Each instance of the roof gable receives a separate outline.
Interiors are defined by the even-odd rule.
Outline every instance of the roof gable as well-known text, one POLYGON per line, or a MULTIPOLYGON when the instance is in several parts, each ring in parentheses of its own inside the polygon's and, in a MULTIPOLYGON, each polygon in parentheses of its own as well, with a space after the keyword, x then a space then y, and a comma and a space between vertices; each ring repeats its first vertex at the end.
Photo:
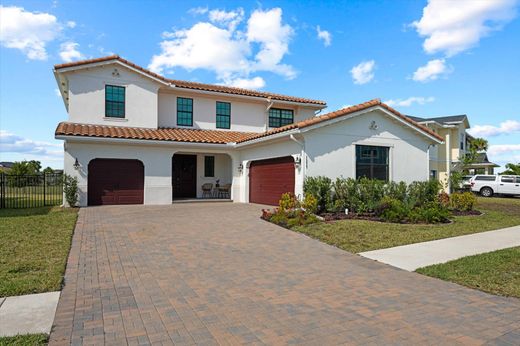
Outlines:
POLYGON ((118 56, 118 54, 105 57, 78 61, 74 62, 55 65, 53 69, 57 72, 81 68, 93 65, 99 65, 114 62, 122 64, 157 81, 175 88, 221 93, 236 95, 262 98, 285 102, 291 102, 316 106, 322 108, 326 105, 325 101, 311 99, 285 95, 280 94, 226 86, 171 79, 162 76, 118 56))

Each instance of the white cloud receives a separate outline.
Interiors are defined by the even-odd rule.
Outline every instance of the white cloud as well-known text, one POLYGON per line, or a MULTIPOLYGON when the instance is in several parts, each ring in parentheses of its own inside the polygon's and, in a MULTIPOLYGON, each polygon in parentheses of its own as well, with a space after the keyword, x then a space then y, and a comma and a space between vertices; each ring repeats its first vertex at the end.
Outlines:
POLYGON ((499 145, 490 145, 487 152, 489 155, 496 156, 506 154, 512 154, 515 152, 520 152, 520 144, 503 144, 499 145))
POLYGON ((458 0, 454 1, 442 0, 429 0, 427 5, 423 10, 423 14, 421 19, 411 24, 421 36, 426 38, 423 44, 424 51, 430 54, 441 52, 449 57, 464 51, 478 44, 481 38, 489 35, 491 31, 498 30, 516 16, 516 8, 517 0, 458 0))
POLYGON ((369 82, 374 78, 374 74, 375 62, 374 60, 368 60, 370 61, 365 61, 353 67, 350 72, 351 72, 352 77, 355 84, 365 84, 369 82))
POLYGON ((5 153, 9 153, 28 154, 36 156, 53 157, 59 157, 63 155, 62 145, 46 142, 34 141, 11 133, 4 130, 0 130, 0 152, 5 153))
POLYGON ((56 96, 57 96, 61 98, 61 93, 59 89, 57 88, 54 89, 56 96))
POLYGON ((209 9, 207 8, 209 7, 195 7, 197 8, 192 8, 187 12, 193 15, 202 15, 207 13, 209 9))
POLYGON ((520 121, 512 120, 508 120, 503 122, 499 126, 487 125, 477 125, 468 130, 471 135, 477 137, 491 137, 495 136, 512 134, 520 132, 520 121))
POLYGON ((81 53, 77 48, 79 47, 79 44, 75 42, 69 41, 70 42, 65 42, 60 45, 60 50, 59 54, 61 58, 64 62, 70 62, 76 60, 78 60, 84 58, 84 57, 81 53))
POLYGON ((269 10, 255 10, 241 30, 236 29, 243 22, 244 14, 242 9, 231 11, 213 10, 208 12, 209 22, 200 22, 187 29, 176 30, 162 34, 164 39, 160 44, 161 50, 160 54, 154 55, 148 67, 153 71, 159 73, 166 69, 181 67, 188 70, 203 69, 215 72, 217 79, 225 84, 261 86, 263 80, 249 76, 253 73, 263 71, 273 72, 292 79, 296 74, 292 67, 281 62, 288 51, 288 46, 293 34, 292 28, 288 25, 282 23, 282 10, 278 8, 269 10))
POLYGON ((414 73, 412 79, 415 81, 424 82, 422 83, 432 81, 437 79, 441 76, 446 75, 452 72, 452 68, 446 65, 445 59, 435 59, 429 61, 426 65, 419 67, 414 73))
POLYGON ((331 45, 332 37, 332 36, 329 31, 325 30, 321 30, 320 26, 316 26, 317 34, 318 39, 322 40, 324 44, 325 48, 326 47, 331 45))
POLYGON ((386 104, 392 107, 409 107, 413 105, 414 104, 423 105, 427 103, 430 103, 435 101, 435 97, 410 97, 406 99, 393 99, 385 101, 383 102, 386 104))
POLYGON ((249 79, 247 78, 239 78, 228 80, 227 79, 224 83, 225 85, 239 88, 252 89, 260 89, 264 87, 265 85, 265 80, 262 78, 257 76, 249 79))
POLYGON ((77 24, 75 21, 67 21, 66 24, 67 27, 71 28, 75 28, 77 24))
POLYGON ((227 12, 223 10, 213 10, 209 11, 209 15, 208 16, 210 21, 214 23, 222 25, 227 26, 230 31, 234 31, 238 24, 242 22, 244 18, 244 11, 241 7, 236 10, 227 12))
POLYGON ((22 7, 11 6, 9 7, 0 6, 0 42, 2 46, 21 50, 30 60, 46 60, 48 56, 46 49, 47 43, 54 40, 58 35, 62 29, 55 16, 47 13, 42 13, 25 11, 22 7))

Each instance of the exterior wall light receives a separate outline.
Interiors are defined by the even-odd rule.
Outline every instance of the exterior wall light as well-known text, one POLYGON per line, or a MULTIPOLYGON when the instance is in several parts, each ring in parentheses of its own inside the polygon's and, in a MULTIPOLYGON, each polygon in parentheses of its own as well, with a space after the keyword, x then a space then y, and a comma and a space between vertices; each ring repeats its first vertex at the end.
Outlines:
POLYGON ((241 162, 238 166, 238 171, 241 175, 243 171, 243 169, 244 167, 242 163, 241 162))
POLYGON ((78 170, 80 167, 81 166, 77 158, 75 158, 75 163, 74 161, 73 168, 76 170, 78 170))
POLYGON ((301 165, 301 156, 296 156, 294 160, 296 166, 298 169, 301 165))

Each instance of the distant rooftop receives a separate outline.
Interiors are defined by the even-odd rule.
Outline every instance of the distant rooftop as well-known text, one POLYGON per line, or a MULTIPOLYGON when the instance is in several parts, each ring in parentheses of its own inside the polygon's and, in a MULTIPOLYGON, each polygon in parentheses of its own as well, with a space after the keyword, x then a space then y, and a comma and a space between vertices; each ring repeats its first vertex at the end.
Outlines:
POLYGON ((425 118, 414 116, 412 116, 408 115, 408 117, 417 122, 420 122, 435 121, 442 124, 445 124, 457 122, 463 122, 465 118, 467 118, 468 117, 465 114, 459 115, 444 116, 425 118))

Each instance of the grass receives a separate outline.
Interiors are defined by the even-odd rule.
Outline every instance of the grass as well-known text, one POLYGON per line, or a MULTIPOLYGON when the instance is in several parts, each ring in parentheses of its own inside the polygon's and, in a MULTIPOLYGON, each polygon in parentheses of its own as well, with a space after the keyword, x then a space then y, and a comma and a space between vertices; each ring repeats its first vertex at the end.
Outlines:
POLYGON ((70 247, 73 230, 77 216, 77 209, 65 209, 57 207, 46 207, 42 208, 20 209, 0 209, 0 297, 44 292, 60 290, 66 262, 70 247))
POLYGON ((520 247, 511 248, 467 257, 441 264, 435 265, 417 269, 417 272, 426 275, 449 281, 497 295, 510 296, 520 298, 520 247))
POLYGON ((48 341, 48 335, 44 334, 27 334, 25 335, 19 335, 11 337, 0 337, 0 346, 9 346, 13 345, 20 346, 25 345, 29 346, 38 345, 46 345, 48 341))
POLYGON ((354 253, 438 239, 498 229, 516 225, 520 225, 520 198, 483 198, 479 197, 477 207, 485 215, 475 216, 461 216, 453 217, 453 223, 449 224, 427 225, 397 224, 358 220, 346 220, 329 223, 322 223, 293 227, 294 231, 300 232, 326 243, 354 253))

